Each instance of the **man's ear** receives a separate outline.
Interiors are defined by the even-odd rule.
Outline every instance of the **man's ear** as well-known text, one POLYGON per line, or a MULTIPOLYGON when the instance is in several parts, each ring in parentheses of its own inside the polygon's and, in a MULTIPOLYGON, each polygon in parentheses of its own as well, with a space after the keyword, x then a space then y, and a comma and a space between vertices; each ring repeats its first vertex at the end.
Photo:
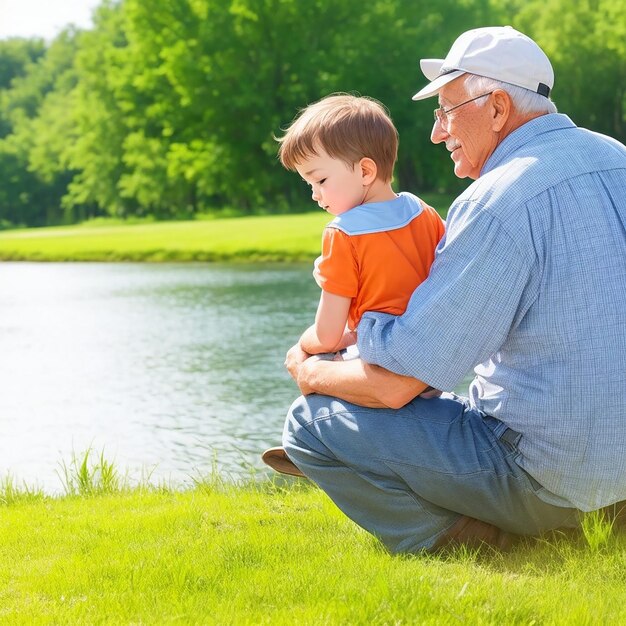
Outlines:
POLYGON ((369 185, 375 181, 377 176, 377 166, 374 160, 368 157, 363 157, 359 162, 358 167, 360 167, 362 177, 362 181, 364 185, 369 185))
POLYGON ((493 98, 492 102, 493 114, 492 131, 499 132, 503 128, 509 119, 512 109, 512 102, 508 93, 500 89, 496 89, 492 94, 493 98))

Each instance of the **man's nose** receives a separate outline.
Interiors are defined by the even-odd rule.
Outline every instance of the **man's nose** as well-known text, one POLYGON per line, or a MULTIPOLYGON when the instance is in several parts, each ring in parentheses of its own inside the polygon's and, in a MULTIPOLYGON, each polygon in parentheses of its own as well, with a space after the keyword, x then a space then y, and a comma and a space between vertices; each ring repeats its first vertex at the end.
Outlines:
POLYGON ((441 124, 437 118, 434 122, 430 137, 432 143, 436 144, 447 141, 448 134, 441 124))
POLYGON ((317 189, 314 185, 312 188, 312 200, 317 202, 319 199, 319 189, 317 189))

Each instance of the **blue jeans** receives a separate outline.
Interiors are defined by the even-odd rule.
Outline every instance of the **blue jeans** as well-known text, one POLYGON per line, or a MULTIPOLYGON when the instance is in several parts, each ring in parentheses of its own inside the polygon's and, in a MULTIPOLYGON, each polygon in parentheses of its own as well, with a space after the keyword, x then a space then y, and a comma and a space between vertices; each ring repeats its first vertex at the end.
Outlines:
POLYGON ((465 400, 445 393, 441 398, 426 399, 418 398, 399 410, 365 408, 326 396, 312 395, 296 399, 288 414, 283 435, 283 444, 288 455, 301 470, 324 490, 344 513, 362 527, 379 538, 391 552, 414 552, 430 548, 463 515, 479 519, 516 534, 535 535, 547 530, 562 527, 575 527, 579 522, 577 509, 558 507, 545 502, 537 495, 543 488, 516 463, 518 434, 499 421, 470 408, 465 400))

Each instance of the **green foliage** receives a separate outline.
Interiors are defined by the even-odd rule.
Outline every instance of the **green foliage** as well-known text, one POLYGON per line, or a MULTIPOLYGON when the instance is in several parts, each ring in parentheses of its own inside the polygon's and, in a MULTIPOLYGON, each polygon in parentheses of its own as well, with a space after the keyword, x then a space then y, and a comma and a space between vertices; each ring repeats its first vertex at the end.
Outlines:
POLYGON ((622 142, 626 141, 626 3, 622 0, 584 0, 573 5, 565 0, 525 0, 511 13, 512 25, 535 38, 552 61, 555 71, 555 87, 552 96, 561 111, 569 115, 577 124, 617 138, 622 142))
POLYGON ((0 93, 2 112, 0 116, 9 130, 0 142, 0 169, 3 173, 0 189, 0 220, 16 224, 41 225, 75 220, 73 215, 64 216, 61 210, 61 200, 73 175, 65 156, 68 144, 75 135, 70 115, 72 107, 72 91, 76 82, 72 67, 77 45, 77 34, 70 30, 60 34, 43 55, 36 57, 21 74, 14 77, 9 90, 0 93))
POLYGON ((395 186, 419 193, 436 190, 456 193, 468 183, 454 178, 447 153, 429 142, 433 101, 413 103, 410 96, 425 82, 418 67, 419 58, 443 56, 457 35, 470 27, 509 23, 536 38, 554 62, 557 77, 554 96, 560 109, 581 125, 626 140, 626 28, 624 0, 588 0, 573 5, 562 0, 441 0, 435 4, 420 0, 378 0, 374 2, 314 0, 103 0, 95 15, 94 29, 85 32, 65 31, 46 48, 40 40, 7 40, 0 45, 0 224, 34 225, 68 223, 95 216, 181 218, 227 206, 244 213, 267 209, 287 213, 307 201, 307 192, 296 176, 283 170, 277 161, 275 139, 300 108, 332 92, 354 92, 377 98, 388 107, 401 136, 395 186))
POLYGON ((11 38, 11 39, 0 41, 0 91, 9 88, 12 82, 17 77, 22 76, 27 72, 28 66, 45 54, 44 42, 39 39, 33 39, 11 38))

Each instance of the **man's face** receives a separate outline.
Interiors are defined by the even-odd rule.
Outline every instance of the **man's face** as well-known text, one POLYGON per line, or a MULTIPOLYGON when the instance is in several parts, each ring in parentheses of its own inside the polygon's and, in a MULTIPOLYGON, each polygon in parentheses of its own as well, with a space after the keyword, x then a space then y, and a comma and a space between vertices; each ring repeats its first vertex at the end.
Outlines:
MULTIPOLYGON (((486 94, 484 96, 460 106, 443 117, 443 121, 435 121, 431 134, 431 142, 436 143, 444 142, 454 163, 454 172, 457 177, 475 179, 479 177, 483 166, 498 144, 498 134, 493 128, 495 111, 492 105, 492 94, 486 94)), ((467 76, 464 75, 444 86, 439 93, 439 105, 445 110, 455 107, 481 94, 469 94, 464 86, 467 76)))

